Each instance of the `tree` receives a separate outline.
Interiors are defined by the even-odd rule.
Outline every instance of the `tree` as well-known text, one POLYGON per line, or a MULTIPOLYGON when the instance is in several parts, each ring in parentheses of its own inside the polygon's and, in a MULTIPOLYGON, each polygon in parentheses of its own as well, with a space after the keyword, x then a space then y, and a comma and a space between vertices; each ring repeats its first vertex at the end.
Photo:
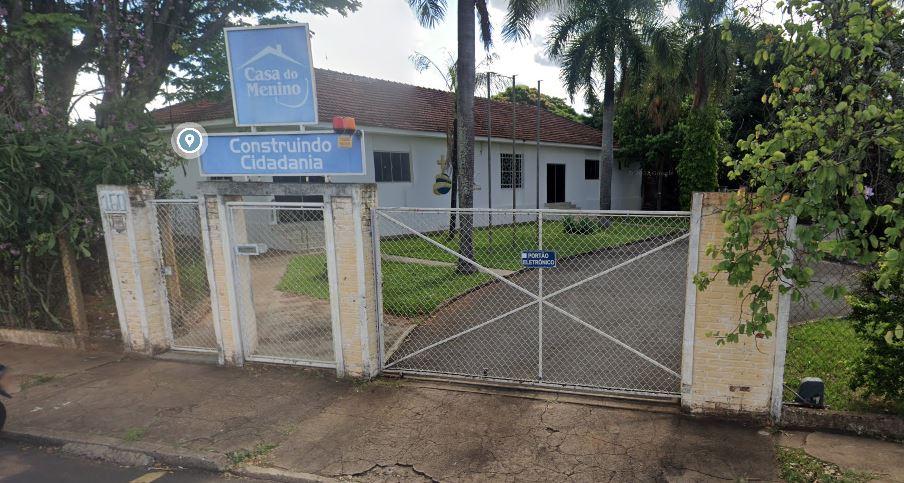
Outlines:
MULTIPOLYGON (((447 90, 454 95, 453 108, 453 118, 451 124, 446 129, 447 160, 451 173, 452 186, 450 194, 450 208, 457 208, 459 183, 457 145, 457 133, 456 122, 458 109, 457 102, 458 83, 457 78, 457 62, 455 57, 450 54, 445 64, 441 65, 422 53, 416 52, 409 57, 416 69, 420 72, 432 69, 440 75, 444 82, 447 90)), ((451 236, 457 229, 457 213, 451 212, 449 219, 449 232, 451 236)), ((487 67, 498 57, 493 54, 488 56, 476 67, 487 67)), ((478 72, 476 76, 476 84, 483 83, 489 74, 478 72)))
MULTIPOLYGON (((577 113, 564 99, 540 93, 541 107, 555 114, 572 120, 576 122, 584 123, 586 120, 585 116, 577 113)), ((514 98, 516 103, 525 105, 536 106, 538 92, 536 88, 530 87, 523 85, 516 85, 514 98)), ((497 101, 510 102, 512 98, 512 87, 510 86, 501 92, 492 96, 492 99, 497 101)))
MULTIPOLYGON (((730 284, 742 287, 750 309, 734 330, 720 335, 720 342, 737 341, 740 335, 771 336, 769 325, 775 317, 766 309, 775 287, 799 300, 801 288, 810 282, 815 264, 828 257, 850 259, 880 267, 872 286, 880 290, 888 289, 904 268, 904 97, 904 17, 898 3, 885 0, 794 0, 782 5, 788 21, 783 25, 786 41, 781 49, 783 69, 773 78, 773 88, 761 99, 775 110, 775 120, 758 128, 738 145, 744 156, 726 159, 733 177, 747 180, 748 188, 738 193, 722 213, 727 234, 723 242, 707 251, 721 259, 712 272, 696 274, 695 281, 702 290, 717 273, 725 273, 730 284), (790 217, 813 223, 797 225, 794 243, 786 236, 790 217), (753 273, 764 264, 765 275, 753 281, 753 273), (796 255, 792 265, 788 257, 791 249, 796 255), (791 287, 780 283, 785 278, 791 287)), ((776 55, 765 46, 757 52, 758 63, 769 60, 776 55)))
MULTIPOLYGON (((128 0, 46 0, 42 1, 0 0, 0 124, 9 147, 3 152, 0 184, 16 189, 6 192, 31 196, 2 199, 10 217, 0 221, 9 234, 20 235, 3 243, 25 245, 9 252, 9 267, 27 268, 30 256, 60 255, 64 266, 74 268, 76 255, 90 256, 84 247, 86 233, 80 220, 97 220, 89 215, 96 201, 93 189, 66 180, 127 183, 155 181, 147 172, 163 168, 163 154, 151 149, 156 131, 144 129, 150 122, 144 106, 156 96, 171 64, 176 63, 218 35, 234 18, 255 17, 274 12, 299 12, 324 13, 332 9, 344 14, 359 7, 359 0, 230 0, 143 2, 128 0), (87 134, 87 127, 70 125, 69 114, 78 73, 89 70, 98 72, 103 81, 102 100, 95 110, 98 130, 87 134), (25 176, 16 170, 17 163, 32 159, 33 153, 42 153, 41 172, 53 177, 25 176), (42 228, 21 232, 17 227, 21 213, 42 219, 28 219, 31 225, 42 228), (80 137, 90 134, 101 141, 95 152, 80 137), (67 152, 62 140, 80 141, 84 145, 67 152), (18 135, 20 129, 34 139, 26 142, 18 135)), ((72 308, 82 294, 77 271, 66 280, 72 308)), ((12 284, 21 287, 29 282, 19 275, 12 284)), ((84 311, 73 308, 73 314, 84 311)))
POLYGON ((0 34, 7 33, 3 38, 3 55, 0 59, 1 82, 8 82, 11 89, 6 96, 19 115, 28 112, 31 104, 39 100, 56 118, 66 120, 78 73, 88 68, 96 70, 103 81, 102 100, 97 109, 97 121, 101 126, 110 121, 108 111, 123 103, 130 103, 140 108, 156 97, 171 65, 178 63, 221 35, 222 29, 238 18, 255 18, 276 13, 307 13, 324 14, 332 10, 345 14, 358 8, 360 0, 248 0, 240 1, 228 0, 145 2, 125 0, 50 0, 38 2, 26 2, 19 0, 0 0, 0 34), (75 43, 77 33, 82 41, 75 43))
POLYGON ((679 0, 680 13, 679 24, 686 32, 688 39, 686 51, 687 58, 685 62, 693 90, 693 99, 692 108, 696 111, 702 111, 708 104, 714 86, 725 86, 734 60, 733 49, 729 27, 732 23, 733 9, 731 0, 679 0))
MULTIPOLYGON (((562 76, 569 94, 572 98, 579 90, 583 90, 588 102, 596 96, 596 77, 601 76, 603 81, 602 124, 602 153, 600 167, 600 209, 606 210, 611 208, 611 181, 614 161, 613 126, 615 106, 616 65, 622 65, 643 50, 643 28, 651 18, 660 12, 660 2, 653 0, 575 0, 568 3, 556 18, 550 31, 548 51, 551 57, 560 61, 562 66, 562 76)), ((525 8, 513 11, 525 17, 536 15, 537 10, 525 8)), ((516 27, 509 27, 510 35, 522 35, 524 31, 516 27)), ((513 15, 511 19, 514 25, 523 25, 522 17, 513 15)), ((538 3, 526 1, 513 0, 513 3, 538 3)))
MULTIPOLYGON (((459 87, 456 96, 457 115, 456 119, 458 166, 461 181, 459 199, 459 207, 466 208, 473 208, 474 174, 474 94, 476 85, 475 14, 480 18, 481 42, 487 50, 492 44, 491 25, 486 0, 460 0, 458 4, 457 45, 458 50, 456 79, 459 87)), ((408 0, 409 5, 415 12, 421 25, 431 28, 444 19, 447 5, 446 0, 408 0)), ((465 212, 460 216, 459 251, 466 258, 473 259, 473 214, 465 212)), ((477 268, 460 258, 457 269, 459 273, 473 273, 477 268)))
POLYGON ((717 107, 709 105, 714 90, 724 93, 728 87, 734 59, 731 27, 739 27, 734 20, 733 3, 729 0, 681 0, 678 5, 682 13, 677 23, 686 35, 685 60, 686 77, 692 92, 691 110, 682 122, 684 145, 678 167, 680 182, 680 201, 684 210, 689 207, 691 195, 694 191, 714 191, 718 186, 719 160, 725 148, 721 134, 723 126, 723 115, 717 107))

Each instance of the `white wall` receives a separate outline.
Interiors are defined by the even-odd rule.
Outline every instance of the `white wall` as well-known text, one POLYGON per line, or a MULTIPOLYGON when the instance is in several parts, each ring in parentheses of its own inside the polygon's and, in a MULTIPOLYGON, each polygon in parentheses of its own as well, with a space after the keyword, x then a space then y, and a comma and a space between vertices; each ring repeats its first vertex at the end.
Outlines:
MULTIPOLYGON (((438 196, 433 194, 432 187, 439 169, 437 162, 446 152, 444 137, 425 137, 419 135, 368 133, 365 128, 366 176, 333 176, 333 182, 374 182, 373 151, 392 151, 409 152, 411 161, 411 182, 378 183, 379 206, 449 207, 449 194, 438 196)), ((599 149, 561 146, 542 145, 539 190, 540 207, 546 207, 546 163, 566 164, 566 201, 573 203, 580 209, 597 209, 599 205, 599 180, 584 180, 584 160, 599 158, 599 149)), ((492 208, 512 208, 512 190, 500 188, 500 152, 511 152, 511 142, 494 141, 492 145, 492 179, 488 180, 487 141, 478 139, 475 148, 475 207, 488 207, 488 185, 492 186, 492 208)), ((637 168, 620 169, 616 168, 613 174, 612 209, 641 209, 641 169, 637 168)), ((524 187, 516 190, 516 208, 537 208, 537 195, 536 144, 517 142, 515 152, 524 155, 524 187)), ((201 180, 197 160, 184 160, 184 169, 179 165, 171 171, 175 182, 173 190, 188 197, 196 196, 196 182, 201 180)), ((238 130, 234 128, 208 129, 209 132, 238 130)), ((259 176, 259 180, 270 180, 259 176)))

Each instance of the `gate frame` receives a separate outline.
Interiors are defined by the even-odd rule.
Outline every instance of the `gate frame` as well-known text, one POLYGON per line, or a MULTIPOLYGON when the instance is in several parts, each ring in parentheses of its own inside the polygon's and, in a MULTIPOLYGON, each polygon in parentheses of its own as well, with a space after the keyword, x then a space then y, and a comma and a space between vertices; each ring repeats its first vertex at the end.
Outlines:
MULTIPOLYGON (((243 361, 281 364, 321 368, 335 369, 340 377, 345 373, 342 351, 342 337, 339 319, 338 280, 334 235, 332 230, 333 220, 332 207, 328 195, 324 195, 323 203, 311 202, 240 201, 231 201, 223 203, 225 209, 221 216, 226 220, 225 238, 223 248, 228 251, 227 280, 230 287, 233 320, 237 342, 237 348, 243 361), (237 286, 238 274, 235 268, 237 264, 234 235, 234 210, 244 208, 263 210, 277 208, 300 211, 312 211, 319 208, 323 214, 324 242, 324 250, 327 266, 330 300, 331 335, 333 350, 333 362, 248 354, 245 349, 245 337, 244 324, 241 319, 242 305, 238 296, 237 286)), ((253 309, 253 287, 249 281, 250 294, 253 309)))
POLYGON ((155 198, 147 201, 149 205, 153 207, 153 216, 151 216, 152 231, 155 235, 153 243, 160 269, 160 288, 161 298, 165 308, 162 312, 166 338, 170 350, 178 352, 189 352, 205 354, 217 354, 219 363, 222 363, 225 357, 220 322, 219 306, 213 277, 212 260, 210 256, 210 242, 207 223, 206 211, 202 198, 160 199, 155 198), (205 273, 210 294, 208 302, 211 306, 211 322, 214 329, 216 348, 206 348, 190 346, 178 346, 173 333, 171 308, 165 270, 165 260, 163 249, 162 233, 159 224, 159 208, 163 205, 195 205, 199 219, 199 224, 202 246, 201 254, 205 262, 205 273))
MULTIPOLYGON (((373 209, 374 260, 377 282, 378 331, 380 340, 379 357, 381 371, 475 381, 497 381, 509 385, 537 387, 547 389, 565 389, 583 392, 619 394, 630 396, 644 396, 662 399, 674 399, 681 396, 681 389, 677 392, 648 391, 575 384, 542 382, 543 335, 543 305, 547 304, 562 315, 623 347, 659 369, 664 370, 683 383, 681 369, 677 371, 670 369, 638 350, 594 327, 546 300, 626 266, 653 253, 693 236, 693 213, 689 211, 594 210, 534 209, 433 208, 403 207, 378 207, 373 209), (401 369, 391 369, 398 361, 386 366, 383 329, 382 276, 382 254, 380 250, 379 221, 380 216, 459 259, 468 262, 481 272, 520 291, 533 300, 519 307, 452 335, 405 356, 405 358, 424 352, 467 333, 490 324, 536 304, 539 316, 538 377, 535 381, 447 372, 401 369), (558 215, 592 215, 666 217, 684 218, 688 220, 688 231, 677 237, 631 258, 549 294, 543 294, 543 269, 539 269, 537 294, 512 282, 473 260, 433 240, 416 229, 389 216, 384 212, 421 213, 445 213, 536 214, 538 221, 538 236, 537 245, 542 249, 543 242, 542 227, 543 214, 558 215)), ((684 313, 679 318, 684 328, 684 313)), ((684 339, 678 339, 680 349, 684 339)))

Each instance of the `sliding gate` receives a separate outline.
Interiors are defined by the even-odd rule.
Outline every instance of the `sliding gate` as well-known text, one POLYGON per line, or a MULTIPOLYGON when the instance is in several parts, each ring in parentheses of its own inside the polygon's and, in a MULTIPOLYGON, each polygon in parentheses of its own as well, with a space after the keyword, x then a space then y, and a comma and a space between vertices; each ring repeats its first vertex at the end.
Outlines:
POLYGON ((655 212, 382 208, 375 210, 375 230, 378 240, 378 274, 382 282, 381 353, 384 371, 413 374, 454 376, 491 381, 652 395, 672 395, 680 393, 680 371, 689 229, 689 212, 655 212), (536 268, 536 263, 546 264, 548 268, 536 268))

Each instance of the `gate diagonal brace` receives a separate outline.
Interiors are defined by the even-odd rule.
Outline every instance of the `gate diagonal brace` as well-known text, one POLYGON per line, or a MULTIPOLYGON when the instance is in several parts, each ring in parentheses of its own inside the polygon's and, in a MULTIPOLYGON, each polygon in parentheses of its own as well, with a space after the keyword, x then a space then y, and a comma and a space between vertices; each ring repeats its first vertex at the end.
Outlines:
POLYGON ((472 265, 480 271, 518 290, 534 300, 522 305, 508 312, 422 348, 384 366, 387 369, 403 361, 495 322, 541 302, 565 316, 599 334, 636 355, 642 359, 676 377, 680 378, 680 374, 620 340, 559 307, 547 300, 553 297, 610 273, 685 239, 689 238, 689 233, 683 235, 623 262, 575 283, 546 295, 540 296, 522 287, 471 259, 426 236, 404 223, 382 212, 378 212, 380 215, 434 246, 472 265))

